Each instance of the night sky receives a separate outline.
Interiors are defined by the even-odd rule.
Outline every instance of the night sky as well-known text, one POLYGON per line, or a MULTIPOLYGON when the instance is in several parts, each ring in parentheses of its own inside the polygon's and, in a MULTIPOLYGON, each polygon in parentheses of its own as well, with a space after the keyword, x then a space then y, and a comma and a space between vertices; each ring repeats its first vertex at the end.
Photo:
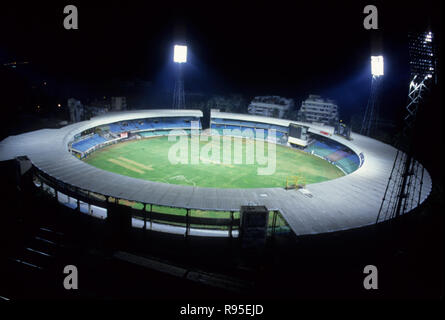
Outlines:
POLYGON ((363 9, 370 1, 320 1, 220 2, 208 1, 204 3, 165 1, 161 4, 132 2, 106 2, 98 3, 60 1, 54 4, 37 2, 2 5, 0 24, 1 39, 0 48, 0 62, 29 60, 32 64, 18 76, 29 80, 44 79, 57 86, 56 91, 60 96, 82 88, 92 95, 96 94, 95 88, 113 79, 124 81, 142 80, 151 81, 154 88, 161 91, 172 91, 173 81, 172 45, 177 41, 185 41, 189 47, 189 62, 185 67, 185 85, 188 92, 215 93, 241 93, 247 95, 275 94, 295 98, 298 105, 309 93, 318 93, 337 100, 344 114, 349 114, 365 104, 369 95, 370 79, 369 57, 372 51, 372 39, 381 39, 383 53, 385 57, 385 90, 390 92, 384 103, 402 105, 406 100, 408 70, 406 41, 408 30, 423 30, 430 25, 437 32, 439 20, 439 6, 437 1, 396 1, 372 2, 379 10, 379 32, 363 29, 363 9), (79 30, 65 30, 63 26, 63 7, 68 4, 75 4, 79 11, 79 30))

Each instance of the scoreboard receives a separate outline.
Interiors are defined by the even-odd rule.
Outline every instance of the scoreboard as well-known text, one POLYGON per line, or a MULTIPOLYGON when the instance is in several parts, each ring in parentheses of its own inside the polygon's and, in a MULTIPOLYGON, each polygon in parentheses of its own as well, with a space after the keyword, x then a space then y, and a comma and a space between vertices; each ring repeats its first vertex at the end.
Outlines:
POLYGON ((288 139, 289 143, 304 147, 307 145, 308 141, 308 127, 302 125, 294 124, 290 123, 292 124, 289 124, 289 137, 288 139))
POLYGON ((289 136, 299 139, 301 139, 302 129, 302 127, 301 126, 293 125, 291 124, 289 127, 289 136))

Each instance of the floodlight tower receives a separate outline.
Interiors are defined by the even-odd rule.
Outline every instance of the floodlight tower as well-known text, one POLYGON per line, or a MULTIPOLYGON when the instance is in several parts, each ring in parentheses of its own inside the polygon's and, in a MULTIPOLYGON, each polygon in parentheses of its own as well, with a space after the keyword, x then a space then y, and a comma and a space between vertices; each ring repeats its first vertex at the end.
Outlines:
POLYGON ((416 118, 418 110, 428 90, 433 84, 437 82, 435 49, 433 45, 433 33, 430 31, 426 32, 415 32, 409 34, 409 50, 411 78, 409 83, 408 100, 406 108, 407 113, 404 119, 404 125, 396 146, 398 151, 395 158, 392 171, 390 175, 376 222, 380 219, 397 217, 419 205, 421 200, 422 190, 424 175, 424 167, 417 161, 413 157, 414 149, 413 142, 413 138, 416 133, 416 118))
POLYGON ((371 72, 372 76, 371 89, 370 97, 369 97, 363 120, 361 129, 360 134, 369 136, 376 130, 378 123, 378 118, 379 108, 378 97, 379 89, 382 77, 384 74, 384 61, 383 56, 371 56, 371 72))
POLYGON ((187 46, 181 45, 174 45, 174 51, 173 62, 177 65, 175 85, 174 89, 173 100, 173 109, 185 109, 185 102, 184 83, 182 73, 182 64, 187 62, 187 46))

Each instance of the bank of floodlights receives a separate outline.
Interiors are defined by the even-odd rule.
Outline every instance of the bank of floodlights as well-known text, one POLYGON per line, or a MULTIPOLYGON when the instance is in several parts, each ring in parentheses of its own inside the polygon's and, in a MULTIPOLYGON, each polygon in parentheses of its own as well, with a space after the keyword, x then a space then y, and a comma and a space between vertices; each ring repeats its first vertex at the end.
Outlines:
POLYGON ((371 72, 373 76, 378 77, 384 75, 384 61, 383 56, 379 55, 381 56, 371 56, 371 72))
POLYGON ((411 79, 409 84, 408 101, 406 108, 406 114, 404 118, 404 125, 398 136, 396 143, 397 151, 394 162, 393 169, 388 180, 385 192, 379 212, 377 216, 376 223, 389 217, 397 217, 411 210, 416 205, 420 205, 423 192, 424 168, 415 158, 417 151, 422 149, 414 145, 416 139, 414 139, 419 129, 415 126, 418 110, 421 107, 425 108, 428 105, 423 105, 424 98, 437 80, 436 65, 437 61, 435 56, 436 52, 434 33, 430 31, 423 32, 410 32, 408 36, 409 59, 411 79))
POLYGON ((174 62, 179 63, 186 63, 187 61, 187 46, 181 45, 175 45, 174 48, 174 59, 173 57, 174 62))

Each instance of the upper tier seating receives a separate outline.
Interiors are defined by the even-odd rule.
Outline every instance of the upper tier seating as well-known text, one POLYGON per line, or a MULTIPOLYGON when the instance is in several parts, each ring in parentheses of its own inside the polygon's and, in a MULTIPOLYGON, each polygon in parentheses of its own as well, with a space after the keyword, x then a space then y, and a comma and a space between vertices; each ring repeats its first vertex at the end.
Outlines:
POLYGON ((243 121, 239 120, 225 119, 216 118, 212 118, 212 123, 216 125, 225 125, 229 127, 231 127, 235 126, 239 129, 240 128, 242 129, 246 127, 254 128, 267 129, 274 129, 281 132, 288 133, 288 129, 287 127, 269 124, 256 122, 243 121))
MULTIPOLYGON (((228 125, 212 124, 211 128, 212 132, 216 133, 220 135, 225 135, 224 130, 234 130, 228 133, 230 134, 228 135, 235 136, 254 138, 260 138, 261 133, 253 128, 245 127, 241 127, 228 125)), ((268 139, 278 143, 285 144, 287 141, 286 134, 282 132, 278 131, 275 132, 275 139, 273 139, 269 131, 263 129, 263 134, 262 138, 266 140, 268 139)), ((255 129, 261 129, 260 127, 255 129)))
MULTIPOLYGON (((179 128, 190 129, 190 121, 196 121, 196 119, 190 118, 152 118, 148 119, 142 119, 123 121, 111 124, 109 124, 110 132, 117 133, 129 131, 151 130, 174 129, 179 128)), ((200 121, 198 125, 200 130, 202 128, 200 121)))

